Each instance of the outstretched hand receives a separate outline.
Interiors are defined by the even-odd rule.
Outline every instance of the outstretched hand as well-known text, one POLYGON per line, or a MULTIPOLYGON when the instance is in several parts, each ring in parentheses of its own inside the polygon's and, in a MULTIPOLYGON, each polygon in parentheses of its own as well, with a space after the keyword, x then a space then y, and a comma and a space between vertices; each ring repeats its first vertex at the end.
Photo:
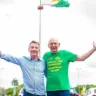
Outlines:
POLYGON ((96 51, 96 43, 94 41, 93 43, 93 47, 96 51))

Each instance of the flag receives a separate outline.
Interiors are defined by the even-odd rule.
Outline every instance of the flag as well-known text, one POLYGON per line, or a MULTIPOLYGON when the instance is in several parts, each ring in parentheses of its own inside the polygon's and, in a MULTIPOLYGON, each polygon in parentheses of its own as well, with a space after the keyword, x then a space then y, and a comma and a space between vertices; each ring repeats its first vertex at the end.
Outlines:
POLYGON ((86 87, 84 86, 81 91, 81 95, 83 96, 84 95, 86 91, 86 87))
POLYGON ((69 7, 70 5, 70 3, 68 1, 64 0, 43 0, 42 3, 42 5, 48 5, 54 7, 69 7))

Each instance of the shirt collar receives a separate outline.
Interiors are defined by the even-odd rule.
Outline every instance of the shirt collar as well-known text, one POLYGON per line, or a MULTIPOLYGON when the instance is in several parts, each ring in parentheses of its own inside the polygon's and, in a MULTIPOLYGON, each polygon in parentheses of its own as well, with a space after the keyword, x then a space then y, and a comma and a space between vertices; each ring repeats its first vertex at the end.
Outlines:
MULTIPOLYGON (((33 58, 29 57, 29 60, 35 60, 33 58)), ((37 61, 40 61, 41 59, 39 57, 37 61)))

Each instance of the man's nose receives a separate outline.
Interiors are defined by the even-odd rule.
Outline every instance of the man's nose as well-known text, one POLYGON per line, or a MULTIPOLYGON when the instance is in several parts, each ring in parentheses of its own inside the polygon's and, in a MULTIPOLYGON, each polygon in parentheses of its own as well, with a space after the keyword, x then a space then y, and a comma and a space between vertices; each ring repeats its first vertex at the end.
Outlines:
POLYGON ((36 50, 36 48, 33 48, 33 50, 36 50))
POLYGON ((55 44, 51 45, 54 46, 55 46, 55 44))

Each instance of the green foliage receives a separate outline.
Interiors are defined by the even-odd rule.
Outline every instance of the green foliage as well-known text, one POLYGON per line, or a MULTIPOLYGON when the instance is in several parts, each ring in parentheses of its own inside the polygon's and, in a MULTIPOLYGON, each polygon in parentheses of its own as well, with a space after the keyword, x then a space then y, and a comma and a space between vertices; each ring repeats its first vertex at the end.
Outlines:
MULTIPOLYGON (((13 96, 13 88, 10 88, 6 89, 6 94, 12 96, 13 96)), ((18 94, 20 90, 23 86, 23 84, 20 85, 19 84, 17 88, 16 86, 16 96, 18 96, 18 94)))
POLYGON ((78 93, 80 93, 83 87, 84 86, 86 85, 77 85, 75 88, 78 93))
POLYGON ((8 88, 6 91, 7 96, 8 95, 13 94, 13 89, 12 88, 8 88))
POLYGON ((82 87, 86 87, 86 90, 90 88, 94 88, 95 87, 96 89, 96 85, 90 84, 86 84, 88 85, 78 85, 75 87, 76 91, 80 94, 82 89, 84 88, 82 87))
POLYGON ((86 89, 92 88, 96 87, 96 85, 92 85, 91 83, 91 85, 87 84, 86 87, 86 89))
POLYGON ((17 86, 18 84, 18 79, 14 78, 11 83, 12 83, 12 86, 17 86))

